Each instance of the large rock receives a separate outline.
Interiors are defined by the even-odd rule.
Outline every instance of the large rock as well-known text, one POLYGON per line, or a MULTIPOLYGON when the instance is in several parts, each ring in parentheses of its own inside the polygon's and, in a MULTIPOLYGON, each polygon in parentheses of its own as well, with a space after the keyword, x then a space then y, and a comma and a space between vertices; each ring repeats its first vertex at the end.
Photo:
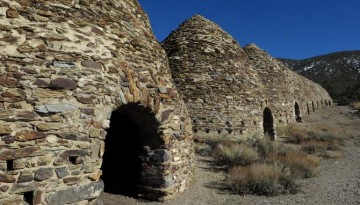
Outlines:
POLYGON ((15 182, 15 178, 13 176, 0 173, 0 182, 5 183, 11 183, 15 182))
POLYGON ((11 189, 10 189, 9 193, 12 194, 19 194, 31 191, 33 191, 39 188, 44 186, 44 183, 36 182, 29 182, 27 183, 15 183, 11 189))
POLYGON ((30 147, 26 147, 14 150, 1 150, 0 153, 0 160, 10 160, 19 159, 27 157, 40 156, 45 154, 44 152, 40 150, 38 146, 28 146, 30 147))
POLYGON ((94 199, 98 197, 104 189, 104 185, 102 181, 97 181, 99 182, 93 182, 86 185, 78 186, 74 186, 70 188, 63 190, 61 190, 57 192, 46 197, 46 201, 48 204, 55 205, 62 205, 66 204, 73 203, 85 200, 94 199))
POLYGON ((29 182, 33 180, 34 178, 32 173, 30 172, 21 172, 17 182, 20 183, 29 182))
POLYGON ((50 86, 51 88, 56 89, 63 90, 61 89, 68 90, 72 90, 76 88, 78 83, 73 80, 68 78, 60 77, 61 78, 57 78, 51 81, 50 86))
POLYGON ((32 130, 26 130, 22 131, 16 134, 15 139, 16 140, 22 142, 30 141, 32 140, 44 138, 46 137, 46 134, 32 130))
POLYGON ((2 122, 0 122, 0 135, 6 135, 11 133, 12 132, 12 128, 11 130, 10 125, 2 122))
POLYGON ((38 116, 37 117, 36 113, 28 111, 20 111, 6 110, 0 112, 0 120, 6 121, 8 122, 25 121, 35 121, 38 116))
POLYGON ((70 111, 78 109, 78 108, 72 105, 68 104, 45 104, 37 107, 37 112, 46 114, 49 113, 59 113, 63 112, 70 111))
POLYGON ((53 176, 53 169, 51 168, 41 168, 37 170, 34 175, 34 179, 37 181, 43 181, 53 176))

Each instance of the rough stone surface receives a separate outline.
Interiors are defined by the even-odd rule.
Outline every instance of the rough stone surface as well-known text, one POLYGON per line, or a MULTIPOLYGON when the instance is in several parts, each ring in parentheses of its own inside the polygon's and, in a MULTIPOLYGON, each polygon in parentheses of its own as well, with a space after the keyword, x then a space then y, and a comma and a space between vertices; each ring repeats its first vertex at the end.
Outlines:
POLYGON ((36 182, 30 182, 26 183, 15 183, 9 191, 10 194, 19 194, 27 192, 36 190, 37 189, 42 186, 44 186, 44 183, 36 182))
POLYGON ((42 113, 60 113, 68 111, 71 111, 76 109, 78 108, 74 106, 69 104, 45 104, 38 107, 37 108, 37 112, 42 113))
POLYGON ((8 191, 10 187, 6 185, 2 185, 4 186, 0 186, 0 191, 5 192, 7 192, 8 191))
POLYGON ((29 182, 33 180, 34 178, 33 174, 30 172, 21 172, 19 177, 17 181, 19 183, 29 182))
POLYGON ((91 60, 86 60, 82 62, 81 65, 83 65, 83 66, 97 69, 101 69, 102 67, 101 63, 95 62, 91 60))
POLYGON ((93 199, 99 196, 102 191, 104 187, 104 185, 100 180, 99 182, 95 182, 87 184, 81 186, 77 186, 62 190, 50 195, 46 197, 46 202, 49 204, 56 205, 60 205, 78 202, 84 200, 93 199))
POLYGON ((7 135, 7 136, 2 137, 3 142, 6 144, 10 144, 14 142, 15 140, 16 139, 12 136, 11 135, 7 135))
POLYGON ((43 181, 53 176, 53 169, 51 168, 41 168, 37 170, 34 174, 34 179, 37 181, 43 181))
POLYGON ((0 182, 7 183, 11 183, 15 182, 15 178, 14 177, 10 175, 2 174, 0 172, 0 182))
POLYGON ((6 135, 11 133, 12 131, 11 127, 10 129, 10 124, 0 122, 0 135, 6 135))
POLYGON ((16 134, 15 139, 16 140, 22 142, 30 141, 33 140, 43 138, 47 137, 46 136, 44 133, 36 132, 38 131, 28 130, 24 130, 26 131, 22 131, 16 134))
POLYGON ((68 169, 66 167, 63 167, 55 169, 55 171, 57 175, 58 178, 62 178, 69 175, 68 169))
MULTIPOLYGON (((165 187, 154 186, 146 180, 152 174, 145 172, 139 185, 145 188, 141 194, 145 197, 158 196, 158 200, 171 198, 188 186, 193 170, 193 156, 192 127, 187 109, 172 80, 165 51, 157 41, 153 34, 147 17, 137 0, 80 1, 44 0, 0 0, 0 9, 3 13, 0 18, 0 174, 6 174, 6 160, 13 162, 14 182, 8 183, 9 190, 1 195, 0 204, 26 192, 42 193, 36 199, 39 204, 53 204, 72 203, 83 203, 97 197, 103 186, 96 185, 96 194, 92 193, 91 186, 82 189, 80 194, 89 197, 81 198, 74 190, 86 186, 91 182, 98 183, 101 175, 102 157, 106 151, 105 139, 110 122, 111 113, 128 104, 135 104, 153 114, 158 124, 153 127, 161 141, 159 147, 152 147, 149 153, 153 153, 160 147, 170 155, 159 155, 158 160, 148 160, 149 156, 145 157, 142 166, 156 167, 157 176, 163 181, 170 176, 174 182, 165 187), (173 157, 182 158, 181 163, 173 161, 173 157), (31 176, 24 173, 33 173, 34 180, 27 182, 31 176), (71 192, 71 198, 65 195, 71 192), (63 194, 63 190, 71 190, 63 194), (61 200, 55 196, 63 196, 61 200)), ((154 136, 147 136, 146 142, 151 144, 154 136)))
POLYGON ((28 147, 21 148, 14 150, 16 149, 4 149, 0 151, 0 160, 9 160, 20 159, 25 157, 38 156, 44 155, 44 151, 43 153, 37 146, 30 146, 28 147))
POLYGON ((19 18, 19 15, 17 11, 12 9, 8 9, 6 12, 6 17, 9 18, 19 18))
POLYGON ((68 78, 60 77, 62 78, 57 78, 51 81, 50 86, 51 88, 56 89, 65 89, 72 90, 76 88, 77 88, 77 83, 73 80, 68 78))

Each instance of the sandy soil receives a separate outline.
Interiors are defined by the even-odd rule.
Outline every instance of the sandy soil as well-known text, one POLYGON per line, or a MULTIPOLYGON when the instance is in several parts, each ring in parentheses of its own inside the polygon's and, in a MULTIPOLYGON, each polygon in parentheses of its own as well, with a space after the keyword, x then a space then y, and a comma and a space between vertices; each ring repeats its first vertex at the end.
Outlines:
POLYGON ((343 158, 339 159, 331 159, 323 160, 320 166, 321 171, 319 176, 309 179, 301 180, 297 182, 302 186, 300 193, 292 195, 285 195, 273 197, 258 196, 252 195, 237 195, 232 193, 226 188, 225 183, 226 177, 224 173, 211 166, 211 158, 205 157, 197 156, 196 171, 192 185, 184 194, 179 195, 176 199, 163 203, 138 200, 122 196, 112 195, 105 193, 101 197, 105 205, 158 205, 162 204, 167 205, 238 205, 244 204, 265 205, 276 205, 281 204, 288 205, 292 204, 301 205, 320 205, 324 204, 329 205, 353 205, 360 204, 360 118, 351 113, 350 108, 339 106, 318 110, 310 115, 303 118, 304 122, 301 126, 313 126, 317 123, 325 123, 344 128, 350 132, 353 137, 346 140, 346 144, 343 148, 343 158))

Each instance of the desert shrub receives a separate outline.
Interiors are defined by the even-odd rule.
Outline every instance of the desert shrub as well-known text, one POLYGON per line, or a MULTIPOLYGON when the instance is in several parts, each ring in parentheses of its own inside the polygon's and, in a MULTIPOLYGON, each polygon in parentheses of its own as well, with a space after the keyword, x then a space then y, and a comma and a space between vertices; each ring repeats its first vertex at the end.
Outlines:
POLYGON ((246 194, 254 194, 272 196, 286 193, 287 192, 295 192, 296 188, 295 182, 283 171, 281 167, 276 164, 255 163, 247 166, 237 166, 230 169, 228 173, 228 177, 231 189, 237 193, 246 194))
POLYGON ((258 160, 259 156, 256 150, 253 148, 241 143, 232 141, 226 141, 220 143, 216 145, 212 152, 212 155, 218 163, 230 166, 243 165, 247 165, 252 163, 258 160))
POLYGON ((284 164, 285 166, 290 168, 292 176, 296 177, 307 178, 312 177, 317 175, 318 171, 318 167, 320 163, 320 159, 317 157, 312 156, 301 152, 290 151, 284 154, 282 153, 274 153, 268 157, 274 161, 278 161, 284 164))
POLYGON ((309 128, 305 128, 299 129, 301 128, 295 126, 291 126, 291 128, 289 132, 290 134, 288 138, 288 143, 301 144, 301 150, 309 154, 315 154, 322 153, 328 150, 340 150, 340 146, 346 145, 345 144, 346 135, 351 136, 345 130, 337 126, 332 125, 320 124, 316 124, 316 126, 309 128))
POLYGON ((203 142, 213 147, 217 145, 219 143, 225 139, 221 136, 213 135, 209 135, 203 138, 203 142))
POLYGON ((335 151, 329 150, 331 151, 326 151, 322 153, 321 153, 318 155, 324 158, 333 158, 338 159, 343 157, 343 155, 341 151, 335 151))
POLYGON ((360 102, 355 102, 351 104, 351 107, 357 110, 360 110, 360 102))
POLYGON ((307 136, 305 131, 298 129, 295 129, 291 130, 288 140, 291 143, 300 144, 305 141, 306 141, 307 136))
POLYGON ((296 125, 292 124, 288 125, 278 125, 276 128, 276 132, 279 137, 283 136, 288 137, 286 136, 290 136, 291 132, 295 129, 296 129, 296 125))
POLYGON ((336 151, 340 150, 340 144, 341 146, 343 142, 341 142, 337 140, 328 141, 318 140, 311 140, 309 141, 303 142, 301 146, 301 150, 309 154, 324 153, 322 152, 329 151, 336 151))
POLYGON ((268 137, 264 137, 264 138, 257 139, 253 144, 253 147, 255 147, 259 155, 264 158, 265 157, 270 153, 272 153, 274 149, 274 145, 272 141, 268 137))
POLYGON ((301 148, 301 150, 307 153, 308 154, 313 154, 326 151, 328 148, 328 142, 312 140, 302 143, 301 148))

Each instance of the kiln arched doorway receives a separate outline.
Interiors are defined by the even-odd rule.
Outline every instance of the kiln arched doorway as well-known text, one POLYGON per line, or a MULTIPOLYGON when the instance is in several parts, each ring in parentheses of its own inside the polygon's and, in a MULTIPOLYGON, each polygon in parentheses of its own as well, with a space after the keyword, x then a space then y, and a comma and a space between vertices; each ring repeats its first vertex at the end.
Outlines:
POLYGON ((267 107, 266 107, 263 112, 263 124, 264 134, 270 138, 271 140, 275 140, 275 136, 274 121, 273 116, 271 110, 267 107))
POLYGON ((302 118, 301 117, 299 104, 296 102, 295 103, 295 107, 294 105, 295 109, 295 116, 296 122, 302 122, 302 118))
POLYGON ((307 112, 309 116, 310 114, 310 107, 308 102, 307 104, 307 112))
POLYGON ((105 142, 105 152, 103 158, 103 163, 101 168, 103 172, 102 179, 105 185, 104 190, 106 193, 125 195, 131 197, 137 197, 139 193, 139 185, 142 185, 141 177, 143 172, 143 168, 142 166, 145 153, 144 146, 147 146, 153 149, 160 147, 163 143, 158 133, 159 124, 156 119, 154 113, 149 109, 135 103, 130 103, 126 105, 123 105, 113 112, 110 119, 110 127, 107 131, 105 142))

